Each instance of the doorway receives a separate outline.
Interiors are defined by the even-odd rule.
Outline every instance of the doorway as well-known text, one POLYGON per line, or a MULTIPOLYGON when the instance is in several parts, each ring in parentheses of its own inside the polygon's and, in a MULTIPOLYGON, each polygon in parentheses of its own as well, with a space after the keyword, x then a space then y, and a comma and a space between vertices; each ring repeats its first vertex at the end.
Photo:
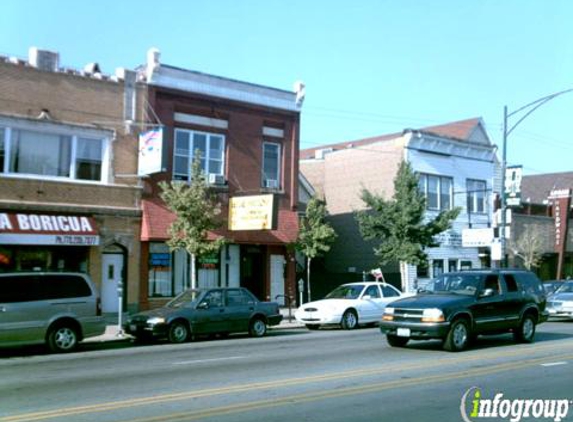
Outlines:
POLYGON ((246 288, 250 291, 260 300, 266 300, 265 293, 266 275, 266 270, 264 248, 252 245, 243 245, 241 248, 241 265, 240 272, 241 286, 246 288))
POLYGON ((102 280, 101 291, 102 311, 105 313, 118 313, 119 307, 119 297, 118 288, 121 284, 124 289, 126 287, 123 282, 123 276, 124 258, 123 254, 117 254, 102 254, 102 280))

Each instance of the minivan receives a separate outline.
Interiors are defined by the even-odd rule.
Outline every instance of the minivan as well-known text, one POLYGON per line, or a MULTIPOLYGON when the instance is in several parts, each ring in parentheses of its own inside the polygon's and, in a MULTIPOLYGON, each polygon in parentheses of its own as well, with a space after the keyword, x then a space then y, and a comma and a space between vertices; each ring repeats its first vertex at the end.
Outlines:
POLYGON ((75 349, 80 341, 88 337, 100 335, 105 331, 105 324, 102 316, 100 298, 94 285, 87 274, 67 272, 22 272, 18 273, 0 273, 0 346, 15 346, 45 343, 52 352, 69 352, 75 349))

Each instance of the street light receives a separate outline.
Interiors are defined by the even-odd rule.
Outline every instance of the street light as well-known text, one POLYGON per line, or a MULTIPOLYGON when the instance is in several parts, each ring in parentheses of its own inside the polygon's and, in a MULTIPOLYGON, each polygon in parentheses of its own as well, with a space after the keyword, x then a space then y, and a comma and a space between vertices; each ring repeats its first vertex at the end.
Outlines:
POLYGON ((512 112, 508 113, 507 106, 504 106, 503 135, 502 153, 501 186, 502 190, 501 195, 501 233, 500 237, 501 243, 501 266, 507 267, 506 252, 506 232, 505 228, 506 224, 506 213, 505 184, 507 161, 507 138, 519 124, 529 116, 533 112, 546 103, 557 97, 570 92, 573 92, 573 88, 571 88, 551 94, 533 101, 523 106, 512 112), (509 129, 508 127, 508 119, 521 112, 525 113, 509 129))

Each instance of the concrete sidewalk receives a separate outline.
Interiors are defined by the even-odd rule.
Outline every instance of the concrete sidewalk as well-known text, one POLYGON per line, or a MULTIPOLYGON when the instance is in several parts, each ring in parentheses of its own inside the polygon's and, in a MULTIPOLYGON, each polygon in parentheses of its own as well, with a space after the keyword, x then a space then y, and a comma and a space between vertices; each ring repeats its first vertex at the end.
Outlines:
MULTIPOLYGON (((120 331, 117 322, 117 315, 109 315, 105 317, 107 324, 106 329, 104 334, 98 336, 87 338, 82 342, 86 343, 92 343, 116 341, 127 341, 133 339, 133 337, 120 331)), ((281 314, 283 315, 283 319, 279 325, 271 327, 269 327, 269 330, 305 328, 305 325, 298 322, 294 319, 294 313, 295 309, 291 309, 291 319, 289 322, 289 312, 288 308, 281 308, 281 314)), ((127 313, 123 318, 124 323, 128 317, 127 313)))

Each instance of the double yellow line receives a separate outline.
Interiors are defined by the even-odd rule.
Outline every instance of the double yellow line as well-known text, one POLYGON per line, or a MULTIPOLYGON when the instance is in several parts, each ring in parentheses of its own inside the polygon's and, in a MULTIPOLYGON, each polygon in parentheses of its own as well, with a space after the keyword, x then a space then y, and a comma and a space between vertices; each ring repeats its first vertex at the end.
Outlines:
MULTIPOLYGON (((380 366, 320 375, 252 383, 195 391, 151 396, 97 404, 58 409, 1 417, 0 422, 17 422, 32 421, 125 409, 142 406, 228 394, 288 387, 362 377, 369 377, 410 370, 438 368, 442 366, 479 361, 505 358, 523 355, 555 348, 555 344, 540 344, 508 350, 493 350, 489 353, 473 353, 444 358, 437 361, 426 359, 410 364, 390 367, 380 366)), ((189 420, 279 406, 299 402, 306 402, 344 396, 431 383, 487 374, 522 368, 546 362, 552 359, 566 360, 573 358, 573 354, 540 357, 518 362, 502 363, 484 368, 471 369, 461 372, 435 375, 370 384, 366 386, 343 388, 330 392, 320 392, 301 395, 286 396, 282 398, 233 405, 200 411, 146 418, 133 420, 139 422, 151 422, 167 420, 189 420)), ((573 343, 567 342, 566 346, 573 346, 573 343)), ((564 346, 560 344, 562 352, 564 346)))

